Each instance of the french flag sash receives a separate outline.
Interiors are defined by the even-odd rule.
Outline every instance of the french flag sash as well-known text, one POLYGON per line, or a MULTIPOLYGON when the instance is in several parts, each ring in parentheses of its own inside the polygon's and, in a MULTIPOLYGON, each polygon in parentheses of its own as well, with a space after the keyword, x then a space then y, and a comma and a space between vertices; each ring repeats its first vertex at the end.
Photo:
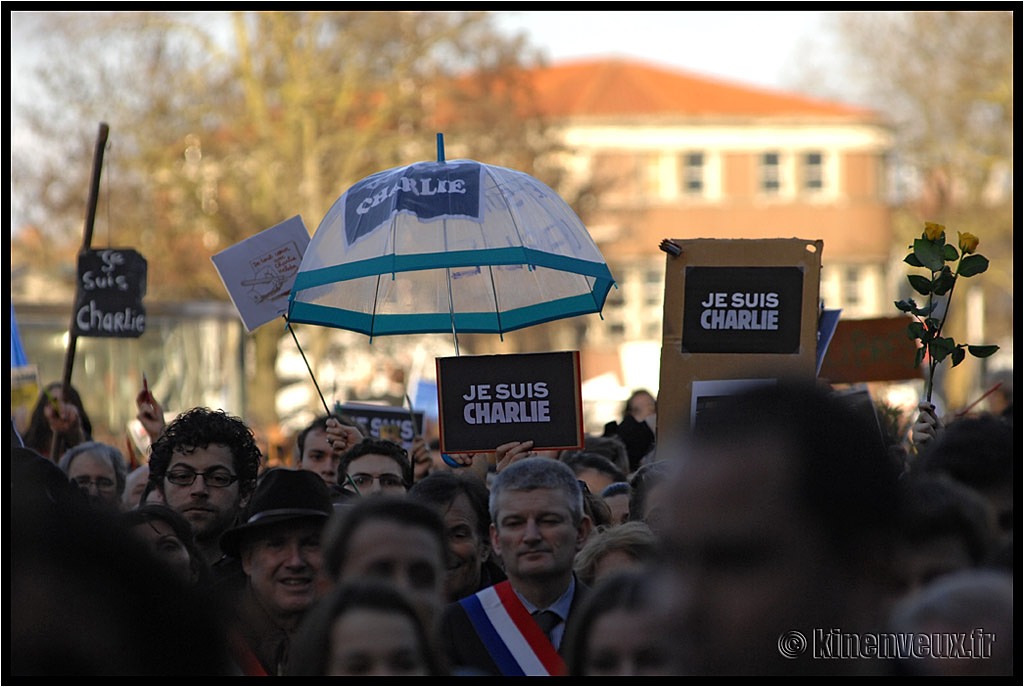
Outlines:
POLYGON ((503 676, 565 676, 566 666, 562 658, 518 598, 508 581, 504 581, 459 601, 467 613, 479 636, 503 676))

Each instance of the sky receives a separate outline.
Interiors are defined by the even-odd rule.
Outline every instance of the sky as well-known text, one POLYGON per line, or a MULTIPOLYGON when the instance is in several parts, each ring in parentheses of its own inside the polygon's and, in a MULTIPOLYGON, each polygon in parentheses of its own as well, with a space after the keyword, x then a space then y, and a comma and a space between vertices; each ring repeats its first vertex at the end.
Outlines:
MULTIPOLYGON (((748 85, 786 90, 814 44, 820 44, 825 36, 825 25, 829 12, 814 11, 518 11, 498 13, 498 25, 512 31, 525 30, 532 45, 544 50, 552 60, 586 57, 632 57, 698 74, 716 77, 748 85)), ((816 60, 824 55, 817 51, 816 60)))
MULTIPOLYGON (((811 49, 828 39, 824 30, 829 11, 690 11, 495 11, 496 26, 510 33, 525 32, 530 45, 542 51, 552 61, 583 57, 628 57, 740 84, 782 90, 792 90, 807 55, 814 54, 814 63, 820 65, 827 59, 828 51, 811 49)), ((13 12, 9 40, 9 92, 12 103, 44 97, 31 77, 30 67, 40 54, 33 48, 32 33, 33 13, 13 12)), ((12 226, 19 226, 17 203, 11 203, 12 226)), ((12 135, 18 130, 17 119, 11 118, 12 135)))

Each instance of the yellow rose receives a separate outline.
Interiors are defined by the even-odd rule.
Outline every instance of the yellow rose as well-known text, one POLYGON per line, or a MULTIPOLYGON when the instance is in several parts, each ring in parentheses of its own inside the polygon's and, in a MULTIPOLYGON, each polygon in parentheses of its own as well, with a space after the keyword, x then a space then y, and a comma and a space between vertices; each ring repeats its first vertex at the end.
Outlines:
POLYGON ((932 222, 925 222, 925 228, 924 232, 925 238, 931 241, 935 241, 943 235, 945 231, 945 227, 944 225, 932 222))
POLYGON ((975 252, 979 243, 979 238, 973 234, 964 232, 964 233, 958 231, 958 241, 960 250, 964 254, 970 254, 975 252))

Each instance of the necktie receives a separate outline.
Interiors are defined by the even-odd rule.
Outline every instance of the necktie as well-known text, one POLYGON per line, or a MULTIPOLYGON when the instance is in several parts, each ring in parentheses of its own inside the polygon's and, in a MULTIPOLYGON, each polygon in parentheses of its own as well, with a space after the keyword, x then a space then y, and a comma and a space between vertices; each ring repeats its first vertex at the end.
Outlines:
POLYGON ((551 632, 561 621, 560 615, 548 609, 543 611, 536 611, 532 613, 533 618, 550 641, 551 639, 551 632))

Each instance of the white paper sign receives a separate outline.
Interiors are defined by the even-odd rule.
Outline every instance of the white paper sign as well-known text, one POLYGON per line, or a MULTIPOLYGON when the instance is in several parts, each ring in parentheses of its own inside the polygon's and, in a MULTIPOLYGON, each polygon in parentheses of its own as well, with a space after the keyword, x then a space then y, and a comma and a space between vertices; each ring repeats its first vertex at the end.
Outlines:
POLYGON ((288 298, 303 257, 310 240, 309 234, 300 216, 297 215, 238 243, 212 256, 212 260, 248 332, 286 313, 288 308, 288 298))

